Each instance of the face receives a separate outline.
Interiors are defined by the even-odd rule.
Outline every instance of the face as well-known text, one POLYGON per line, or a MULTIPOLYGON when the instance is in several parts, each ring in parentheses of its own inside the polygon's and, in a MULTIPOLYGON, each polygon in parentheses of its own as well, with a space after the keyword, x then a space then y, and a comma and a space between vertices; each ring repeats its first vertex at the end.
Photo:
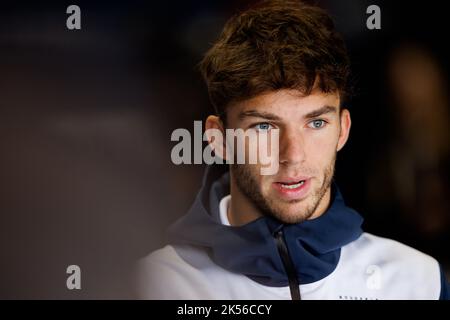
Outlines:
POLYGON ((318 216, 327 209, 330 199, 330 185, 333 177, 336 155, 346 142, 350 127, 350 117, 347 110, 339 110, 339 94, 326 94, 319 91, 314 91, 306 97, 294 90, 281 90, 261 95, 254 98, 230 106, 227 110, 227 128, 250 130, 254 130, 257 135, 266 134, 271 130, 278 129, 279 138, 278 171, 271 175, 261 175, 261 164, 231 164, 231 184, 239 195, 231 197, 249 202, 249 207, 255 208, 258 215, 270 215, 285 223, 298 223, 318 216))

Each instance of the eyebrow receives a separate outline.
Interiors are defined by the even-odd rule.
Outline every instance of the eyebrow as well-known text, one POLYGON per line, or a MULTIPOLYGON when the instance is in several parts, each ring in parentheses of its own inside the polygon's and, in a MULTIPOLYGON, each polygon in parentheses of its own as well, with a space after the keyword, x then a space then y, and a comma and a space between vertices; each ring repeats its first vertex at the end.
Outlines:
MULTIPOLYGON (((252 110, 247 110, 249 111, 244 111, 239 114, 239 117, 241 120, 247 117, 251 117, 262 118, 268 120, 276 121, 280 121, 283 119, 278 116, 272 113, 268 112, 252 110)), ((316 110, 310 112, 303 116, 303 118, 308 119, 313 118, 329 113, 333 113, 337 111, 337 107, 333 106, 326 105, 316 110)))
POLYGON ((304 118, 308 119, 313 118, 329 113, 333 113, 337 111, 337 107, 333 106, 326 105, 318 109, 308 113, 305 116, 304 114, 304 118))
POLYGON ((247 117, 254 117, 261 118, 274 121, 278 121, 282 120, 280 117, 274 114, 268 112, 252 110, 247 110, 249 111, 244 111, 239 114, 239 117, 241 120, 247 117))

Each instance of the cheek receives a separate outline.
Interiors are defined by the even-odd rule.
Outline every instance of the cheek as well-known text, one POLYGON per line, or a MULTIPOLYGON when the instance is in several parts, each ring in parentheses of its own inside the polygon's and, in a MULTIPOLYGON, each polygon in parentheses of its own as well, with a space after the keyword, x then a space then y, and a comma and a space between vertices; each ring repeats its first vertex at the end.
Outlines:
POLYGON ((320 166, 321 168, 328 165, 330 161, 335 157, 338 140, 338 133, 334 130, 330 130, 319 134, 312 135, 307 139, 306 150, 307 160, 309 164, 317 168, 320 166))
POLYGON ((273 176, 269 175, 262 175, 261 172, 261 165, 259 164, 251 167, 254 167, 252 171, 253 176, 262 194, 266 194, 270 192, 271 186, 271 184, 273 180, 273 176))
POLYGON ((252 180, 258 185, 262 185, 265 180, 266 176, 260 174, 261 170, 261 165, 259 164, 245 164, 245 166, 246 170, 251 177, 252 180))

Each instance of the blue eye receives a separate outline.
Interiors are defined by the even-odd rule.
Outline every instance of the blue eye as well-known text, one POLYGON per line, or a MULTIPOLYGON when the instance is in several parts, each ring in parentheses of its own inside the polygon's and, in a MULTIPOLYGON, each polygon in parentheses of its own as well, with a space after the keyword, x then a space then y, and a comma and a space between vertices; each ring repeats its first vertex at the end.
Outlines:
POLYGON ((268 123, 261 123, 254 126, 254 128, 258 131, 267 131, 271 129, 272 127, 272 125, 268 123))
POLYGON ((319 119, 318 120, 314 120, 309 123, 309 126, 314 129, 319 129, 323 127, 326 123, 326 121, 319 119))

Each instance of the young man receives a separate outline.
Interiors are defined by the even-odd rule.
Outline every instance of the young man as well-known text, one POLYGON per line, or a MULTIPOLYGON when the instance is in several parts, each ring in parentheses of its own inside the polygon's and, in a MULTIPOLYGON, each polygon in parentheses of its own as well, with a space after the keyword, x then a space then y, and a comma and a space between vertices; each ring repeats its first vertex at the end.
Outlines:
MULTIPOLYGON (((350 114, 343 105, 346 94, 349 63, 344 43, 334 29, 333 22, 323 10, 296 2, 272 2, 262 3, 230 19, 218 40, 206 55, 200 65, 217 115, 206 118, 206 129, 216 129, 225 134, 226 129, 242 129, 260 136, 278 129, 278 171, 270 175, 261 175, 261 163, 212 165, 207 168, 202 187, 190 211, 170 228, 169 245, 141 260, 139 286, 142 298, 161 299, 436 299, 448 297, 447 285, 439 264, 435 259, 403 244, 366 233, 361 230, 362 216, 346 206, 333 177, 336 154, 346 144, 351 124, 350 114)), ((218 156, 230 160, 229 146, 211 138, 210 143, 218 156)))

